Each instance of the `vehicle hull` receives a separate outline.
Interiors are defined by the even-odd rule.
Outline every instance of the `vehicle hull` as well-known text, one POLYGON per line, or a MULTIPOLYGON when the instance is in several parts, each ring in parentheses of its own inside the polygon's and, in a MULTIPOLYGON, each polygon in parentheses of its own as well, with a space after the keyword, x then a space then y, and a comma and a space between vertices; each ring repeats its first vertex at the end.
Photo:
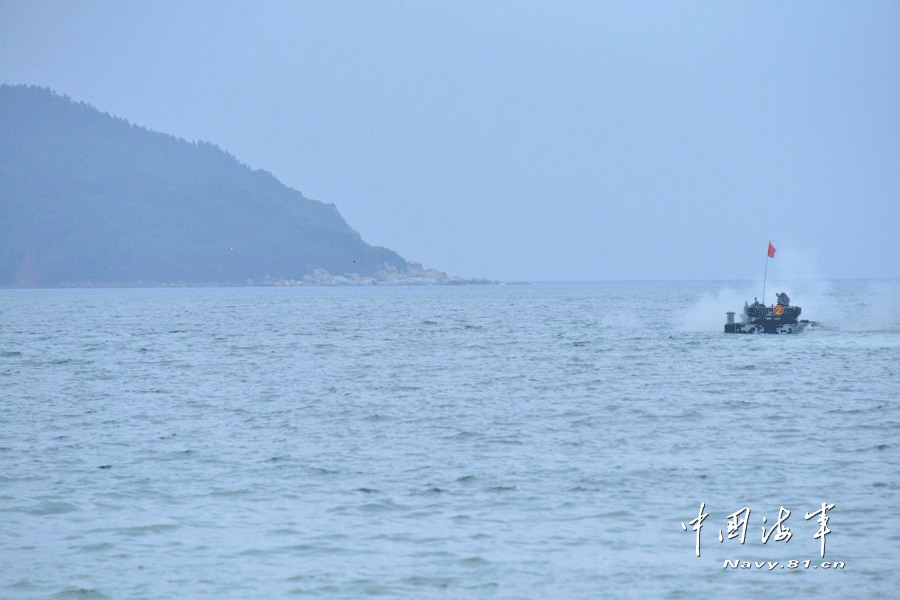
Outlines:
POLYGON ((747 323, 740 322, 734 323, 726 323, 724 327, 724 333, 751 334, 795 334, 800 332, 809 327, 813 327, 818 324, 812 321, 804 320, 788 323, 773 321, 762 321, 747 323))

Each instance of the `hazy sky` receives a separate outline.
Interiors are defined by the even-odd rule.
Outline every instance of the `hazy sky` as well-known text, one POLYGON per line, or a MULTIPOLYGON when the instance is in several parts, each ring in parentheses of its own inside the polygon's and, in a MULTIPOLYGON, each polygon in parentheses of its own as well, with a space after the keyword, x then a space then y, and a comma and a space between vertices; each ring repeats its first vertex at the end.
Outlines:
POLYGON ((900 2, 387 2, 0 2, 0 82, 40 84, 149 128, 186 138, 209 140, 311 197, 333 203, 366 240, 454 274, 509 279, 721 279, 761 277, 769 238, 780 250, 771 266, 804 276, 900 277, 900 2))

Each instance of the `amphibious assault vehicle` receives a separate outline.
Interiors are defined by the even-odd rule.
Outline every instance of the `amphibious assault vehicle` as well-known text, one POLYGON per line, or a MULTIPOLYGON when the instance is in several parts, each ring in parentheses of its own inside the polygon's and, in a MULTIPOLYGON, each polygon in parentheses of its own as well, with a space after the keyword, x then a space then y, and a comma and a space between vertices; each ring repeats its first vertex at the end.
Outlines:
POLYGON ((726 312, 727 319, 724 329, 724 333, 737 333, 746 334, 755 333, 778 334, 789 334, 798 333, 809 327, 814 327, 818 325, 816 321, 798 320, 801 310, 800 306, 792 306, 786 293, 782 292, 777 294, 777 304, 766 306, 755 298, 752 304, 745 303, 740 322, 735 322, 735 312, 726 312))

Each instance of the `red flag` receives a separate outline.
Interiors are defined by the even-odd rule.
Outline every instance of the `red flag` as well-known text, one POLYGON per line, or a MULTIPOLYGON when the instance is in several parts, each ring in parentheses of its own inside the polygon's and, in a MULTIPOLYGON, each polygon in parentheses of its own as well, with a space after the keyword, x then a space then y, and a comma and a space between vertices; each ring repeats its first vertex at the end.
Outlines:
POLYGON ((768 257, 773 258, 774 258, 776 250, 774 246, 769 241, 768 248, 768 257))

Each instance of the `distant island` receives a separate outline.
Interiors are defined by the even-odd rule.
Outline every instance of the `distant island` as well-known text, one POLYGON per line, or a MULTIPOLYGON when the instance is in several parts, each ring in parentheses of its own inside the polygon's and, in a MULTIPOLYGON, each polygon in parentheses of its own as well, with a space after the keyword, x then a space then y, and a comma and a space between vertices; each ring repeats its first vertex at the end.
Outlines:
POLYGON ((391 249, 368 245, 343 219, 334 205, 306 198, 264 170, 253 170, 213 144, 188 141, 146 129, 40 87, 0 85, 0 287, 203 285, 381 285, 489 283, 485 280, 463 280, 406 260, 391 249))

